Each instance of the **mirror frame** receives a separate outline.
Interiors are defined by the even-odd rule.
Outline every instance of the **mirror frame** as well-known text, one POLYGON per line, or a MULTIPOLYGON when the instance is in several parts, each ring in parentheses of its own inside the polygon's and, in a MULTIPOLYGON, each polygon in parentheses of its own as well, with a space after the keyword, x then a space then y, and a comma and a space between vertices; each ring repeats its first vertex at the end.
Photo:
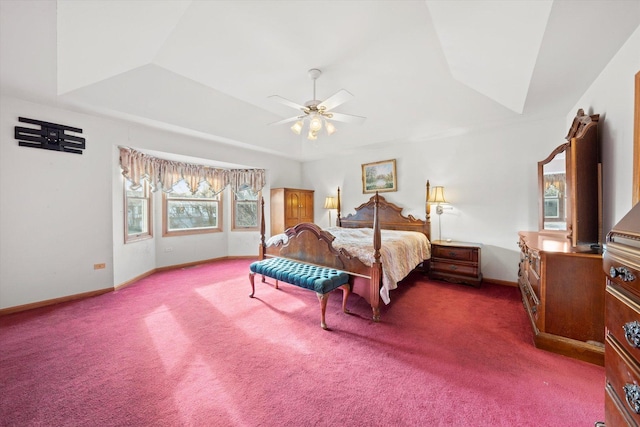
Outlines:
MULTIPOLYGON (((549 230, 544 228, 544 166, 549 163, 559 154, 563 152, 565 153, 565 174, 567 174, 567 167, 570 161, 570 150, 569 152, 570 143, 568 142, 557 147, 543 160, 538 162, 538 179, 539 211, 538 216, 539 220, 538 227, 539 231, 543 233, 558 234, 569 237, 570 233, 570 229, 560 230, 549 230)), ((571 203, 567 203, 565 209, 565 219, 568 228, 570 222, 571 214, 571 203)), ((571 195, 569 186, 565 179, 565 199, 570 199, 571 195)))

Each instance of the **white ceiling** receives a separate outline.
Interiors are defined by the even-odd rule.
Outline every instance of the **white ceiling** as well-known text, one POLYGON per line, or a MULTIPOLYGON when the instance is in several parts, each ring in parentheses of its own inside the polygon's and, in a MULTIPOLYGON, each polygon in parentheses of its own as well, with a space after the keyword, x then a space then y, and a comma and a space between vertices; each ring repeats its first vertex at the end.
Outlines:
POLYGON ((407 142, 427 143, 438 138, 550 115, 564 117, 640 23, 640 0, 380 1, 290 1, 48 0, 0 0, 0 88, 5 95, 151 124, 192 135, 274 153, 304 161, 328 157, 333 153, 407 142), (317 98, 322 100, 344 88, 356 97, 334 111, 368 117, 363 125, 336 122, 338 132, 312 142, 290 132, 289 125, 268 126, 273 122, 295 115, 296 111, 267 97, 276 94, 300 104, 312 99, 313 85, 306 71, 317 67, 323 72, 317 83, 317 98))

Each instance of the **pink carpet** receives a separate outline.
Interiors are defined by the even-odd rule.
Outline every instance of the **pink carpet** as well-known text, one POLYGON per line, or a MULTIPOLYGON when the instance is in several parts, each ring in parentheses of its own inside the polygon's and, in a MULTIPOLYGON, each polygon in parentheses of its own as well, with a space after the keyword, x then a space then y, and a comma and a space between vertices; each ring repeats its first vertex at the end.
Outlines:
POLYGON ((327 311, 328 332, 320 329, 318 301, 313 293, 284 283, 279 291, 256 280, 256 299, 249 299, 248 260, 230 260, 155 274, 121 290, 93 298, 0 317, 0 426, 309 426, 592 426, 595 421, 604 419, 604 368, 533 348, 530 328, 516 288, 485 284, 480 289, 430 281, 415 273, 392 296, 392 303, 382 309, 382 323, 372 323, 367 303, 355 296, 349 302, 353 315, 342 314, 339 295, 331 295, 327 311))

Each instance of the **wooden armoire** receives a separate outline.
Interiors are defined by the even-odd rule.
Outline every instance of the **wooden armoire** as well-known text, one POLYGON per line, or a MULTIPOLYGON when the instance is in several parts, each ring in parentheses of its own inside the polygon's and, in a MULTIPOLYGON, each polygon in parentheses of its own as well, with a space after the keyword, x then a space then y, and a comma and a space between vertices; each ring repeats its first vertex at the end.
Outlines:
POLYGON ((275 188, 271 189, 270 204, 271 228, 271 235, 281 234, 287 229, 303 222, 314 222, 314 190, 287 188, 275 188))

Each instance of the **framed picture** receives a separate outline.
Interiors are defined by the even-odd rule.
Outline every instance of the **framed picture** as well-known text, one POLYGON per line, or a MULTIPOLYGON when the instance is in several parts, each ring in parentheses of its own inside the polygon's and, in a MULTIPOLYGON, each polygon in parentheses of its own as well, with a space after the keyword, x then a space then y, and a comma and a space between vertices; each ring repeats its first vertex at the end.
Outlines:
POLYGON ((633 167, 632 206, 640 202, 640 70, 635 75, 635 107, 634 130, 634 152, 633 156, 634 160, 633 167))
POLYGON ((395 159, 363 164, 362 165, 362 175, 363 193, 386 192, 397 191, 396 167, 396 163, 395 159))

